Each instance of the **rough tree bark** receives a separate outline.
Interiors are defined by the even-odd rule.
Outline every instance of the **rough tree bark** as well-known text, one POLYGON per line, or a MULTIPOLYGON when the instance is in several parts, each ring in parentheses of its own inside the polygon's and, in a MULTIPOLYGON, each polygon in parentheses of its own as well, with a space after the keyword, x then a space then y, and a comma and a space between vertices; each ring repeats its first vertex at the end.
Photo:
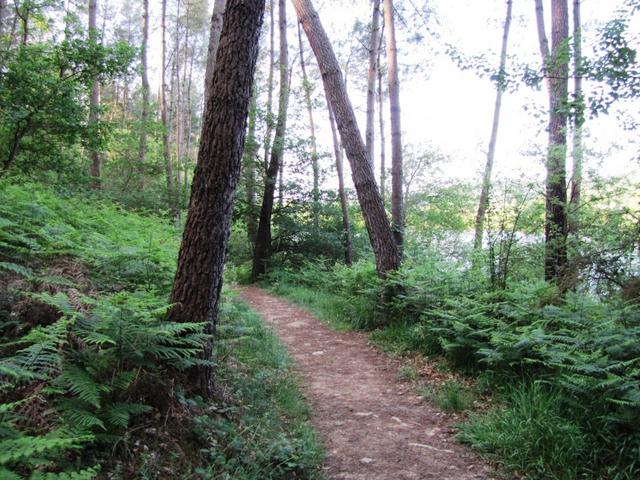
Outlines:
POLYGON ((309 0, 293 0, 295 9, 316 57, 321 72, 326 95, 333 110, 336 122, 352 171, 352 176, 376 261, 377 272, 382 276, 391 271, 397 270, 400 265, 400 255, 392 233, 376 183, 372 167, 356 121, 355 115, 346 91, 339 64, 317 13, 309 0))
POLYGON ((375 127, 374 123, 375 110, 376 78, 378 70, 380 33, 380 0, 373 0, 372 23, 369 47, 369 59, 367 89, 367 102, 366 119, 365 142, 369 158, 373 165, 374 157, 374 151, 375 127))
POLYGON ((271 243, 272 239, 271 226, 275 190, 278 174, 283 157, 289 96, 288 79, 288 49, 286 19, 286 0, 279 0, 279 28, 280 46, 279 59, 280 81, 279 105, 275 131, 275 136, 272 147, 270 160, 266 173, 264 190, 254 252, 251 278, 254 282, 266 272, 266 266, 271 255, 271 243))
POLYGON ((336 128, 334 115, 329 101, 327 98, 327 104, 333 143, 337 174, 338 178, 338 191, 340 202, 342 215, 343 243, 345 263, 348 266, 352 266, 353 260, 350 219, 349 218, 348 203, 344 183, 343 163, 342 146, 339 140, 336 128))
MULTIPOLYGON (((264 0, 228 0, 217 57, 218 64, 214 72, 208 103, 193 182, 191 200, 180 250, 170 303, 176 306, 169 311, 168 320, 179 322, 206 322, 208 333, 215 333, 223 270, 226 257, 235 190, 239 179, 247 116, 258 50, 259 35, 264 9, 264 0)), ((209 396, 212 392, 211 366, 203 366, 191 372, 192 379, 202 395, 209 396)), ((211 360, 212 346, 210 342, 203 353, 204 360, 211 360)))
POLYGON ((311 86, 307 72, 304 56, 304 52, 300 22, 297 23, 300 61, 303 79, 303 87, 310 131, 311 151, 311 158, 313 178, 313 189, 312 193, 313 209, 313 228, 317 231, 319 227, 320 205, 319 172, 319 162, 313 113, 313 106, 311 96, 311 86))
MULTIPOLYGON (((90 123, 95 125, 99 120, 100 92, 100 85, 98 81, 94 80, 91 87, 90 100, 90 108, 89 119, 90 123)), ((95 148, 90 150, 91 165, 90 174, 93 179, 92 184, 93 188, 100 188, 100 181, 102 165, 100 153, 95 148)), ((88 16, 89 26, 89 39, 91 43, 97 43, 97 0, 89 0, 88 16)))
POLYGON ((149 88, 147 56, 149 29, 149 0, 143 0, 143 30, 141 54, 141 63, 142 71, 141 75, 142 85, 142 102, 141 123, 139 149, 138 159, 140 168, 142 169, 146 160, 147 148, 147 134, 149 114, 149 88))
POLYGON ((577 105, 574 120, 573 149, 572 148, 573 165, 572 176, 570 184, 569 209, 568 233, 577 234, 580 226, 579 217, 579 212, 581 196, 583 161, 582 132, 585 119, 584 114, 584 101, 582 85, 582 60, 581 23, 580 0, 573 0, 573 38, 574 60, 574 98, 577 105))
POLYGON ((215 0, 211 20, 206 69, 205 76, 204 102, 205 108, 208 104, 207 100, 210 92, 213 80, 213 74, 215 67, 217 52, 223 23, 226 0, 215 0))
POLYGON ((162 60, 161 73, 160 100, 161 121, 163 127, 162 131, 163 153, 165 168, 166 183, 169 202, 173 208, 174 197, 173 193, 174 189, 173 184, 173 167, 170 153, 169 136, 169 124, 167 112, 166 95, 167 86, 166 83, 166 20, 167 0, 162 0, 161 27, 161 52, 162 60))
POLYGON ((568 34, 568 9, 567 0, 552 0, 552 48, 550 53, 544 22, 542 0, 535 0, 537 25, 540 49, 549 93, 549 145, 547 158, 546 199, 544 276, 546 281, 551 281, 563 288, 563 278, 567 261, 567 216, 566 211, 567 203, 566 180, 566 152, 567 140, 566 136, 567 120, 566 106, 568 94, 568 52, 566 51, 568 34))
POLYGON ((484 219, 489 203, 489 198, 491 186, 491 178, 494 160, 499 125, 502 97, 505 87, 504 85, 508 39, 512 16, 512 0, 507 0, 507 7, 502 39, 498 79, 496 85, 496 95, 494 107, 493 119, 487 156, 484 172, 481 193, 475 223, 474 249, 478 251, 482 248, 484 228, 484 219))
POLYGON ((393 0, 384 0, 384 8, 386 39, 387 63, 388 69, 387 73, 390 111, 391 141, 391 168, 392 186, 391 199, 392 221, 392 231, 401 256, 404 237, 404 210, 403 187, 403 168, 400 107, 400 94, 397 59, 397 48, 395 34, 395 28, 393 4, 393 0))

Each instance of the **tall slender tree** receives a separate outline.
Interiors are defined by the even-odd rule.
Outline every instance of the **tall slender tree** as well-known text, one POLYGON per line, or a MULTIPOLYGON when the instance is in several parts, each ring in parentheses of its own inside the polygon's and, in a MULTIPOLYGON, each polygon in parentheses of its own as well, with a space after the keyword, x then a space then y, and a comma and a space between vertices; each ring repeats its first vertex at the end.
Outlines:
POLYGON ((310 0, 292 0, 296 11, 316 58, 321 72, 326 95, 333 111, 340 136, 351 166, 352 176, 376 261, 377 272, 382 276, 400 267, 400 255, 392 233, 376 183, 371 163, 364 143, 357 125, 356 118, 345 88, 340 67, 327 35, 322 26, 319 17, 310 0))
POLYGON ((580 0, 573 0, 573 42, 574 64, 574 101, 576 105, 574 119, 573 144, 572 149, 573 167, 570 185, 571 186, 569 200, 570 212, 568 222, 568 227, 569 233, 575 234, 578 232, 580 224, 579 219, 579 211, 581 198, 583 163, 582 131, 585 119, 584 110, 584 98, 582 84, 582 50, 581 11, 580 0))
POLYGON ((275 57, 275 38, 274 5, 276 0, 270 0, 270 4, 269 19, 270 23, 269 34, 269 62, 267 84, 266 124, 264 140, 264 151, 263 168, 265 176, 268 168, 268 161, 271 148, 272 133, 274 124, 273 117, 273 103, 274 81, 275 57))
POLYGON ((549 98, 549 144, 546 165, 547 172, 546 183, 544 276, 546 280, 554 282, 561 287, 567 261, 567 212, 566 170, 567 124, 568 75, 568 9, 567 0, 552 0, 552 46, 550 52, 545 26, 542 0, 535 0, 539 46, 546 76, 549 98))
MULTIPOLYGON (((96 78, 92 83, 90 97, 90 114, 89 122, 94 125, 99 121, 100 95, 100 85, 96 78)), ((97 0, 89 0, 88 9, 88 20, 89 38, 90 42, 95 44, 98 42, 97 19, 97 0)), ((90 174, 93 178, 93 188, 100 188, 100 182, 102 163, 100 154, 96 148, 92 148, 90 152, 91 163, 90 174)))
POLYGON ((313 209, 313 226, 316 231, 319 227, 320 204, 319 171, 319 161, 313 112, 313 105, 311 97, 312 86, 308 77, 306 68, 300 23, 298 21, 297 25, 299 48, 300 63, 302 72, 303 83, 303 87, 309 127, 311 147, 311 159, 313 178, 313 189, 312 193, 313 209))
POLYGON ((280 46, 279 57, 280 85, 278 114, 275 131, 275 136, 271 150, 271 156, 266 173, 265 184, 254 252, 251 279, 255 281, 266 272, 266 267, 271 255, 271 245, 272 239, 271 224, 276 183, 281 163, 283 158, 289 98, 288 77, 288 52, 286 6, 286 0, 279 0, 279 17, 278 21, 280 46))
POLYGON ((258 152, 258 146, 256 134, 257 112, 258 108, 257 103, 257 94, 255 85, 249 112, 248 129, 243 158, 243 162, 245 182, 246 220, 247 236, 249 241, 252 246, 255 244, 257 228, 256 209, 256 160, 258 152))
POLYGON ((0 41, 4 35, 5 31, 5 23, 7 15, 7 0, 0 0, 0 41))
POLYGON ((496 94, 491 132, 480 197, 475 223, 474 249, 479 250, 482 248, 484 228, 484 219, 489 203, 489 198, 491 186, 491 178, 494 161, 503 93, 505 89, 505 74, 508 40, 512 16, 512 0, 507 0, 506 16, 503 31, 500 58, 498 77, 496 83, 496 94))
POLYGON ((166 43, 166 27, 167 5, 167 0, 162 0, 161 25, 161 64, 160 106, 162 129, 163 155, 165 168, 166 184, 169 202, 173 207, 175 201, 173 193, 174 192, 173 179, 173 166, 170 152, 169 137, 169 122, 167 108, 166 94, 167 90, 166 79, 167 60, 166 43))
MULTIPOLYGON (((193 184, 191 200, 180 250, 177 269, 171 296, 172 307, 168 316, 170 321, 206 323, 206 332, 214 334, 217 321, 223 270, 226 258, 235 191, 240 174, 246 123, 257 56, 260 30, 264 8, 264 0, 228 0, 214 73, 205 116, 193 184)), ((205 365, 191 372, 192 379, 204 397, 212 394, 211 366, 205 365)), ((210 360, 212 352, 211 342, 203 353, 203 359, 210 360)))
POLYGON ((392 226, 393 234, 401 256, 404 238, 404 210, 403 187, 403 167, 402 148, 401 125, 400 92, 397 56, 393 0, 384 0, 384 13, 385 19, 388 87, 390 111, 391 141, 391 163, 392 189, 391 196, 392 226))
POLYGON ((386 140, 385 129, 384 110, 383 81, 383 74, 380 62, 380 57, 379 55, 377 65, 378 93, 379 131, 380 133, 380 194, 384 206, 386 191, 386 140))
POLYGON ((327 105, 329 117, 332 136, 338 181, 338 192, 341 208, 343 236, 343 243, 345 263, 347 266, 351 266, 353 262, 353 251, 351 235, 351 227, 348 208, 348 201, 344 184, 343 159, 342 146, 339 140, 335 123, 335 118, 328 99, 327 100, 327 105))
POLYGON ((217 53, 223 22, 226 0, 215 0, 211 19, 206 69, 205 74, 205 85, 204 96, 205 100, 204 105, 208 105, 207 99, 212 85, 217 53))
POLYGON ((143 23, 142 36, 141 59, 141 64, 142 70, 141 74, 142 84, 142 102, 141 123, 139 145, 139 152, 138 159, 140 168, 144 168, 147 152, 147 134, 149 119, 149 87, 147 56, 149 31, 149 0, 143 0, 143 23))
POLYGON ((368 57, 369 61, 367 84, 367 102, 366 119, 365 142, 370 160, 374 162, 374 154, 375 124, 374 120, 375 112, 375 104, 376 84, 378 68, 379 54, 380 30, 380 0, 373 0, 372 18, 368 57))

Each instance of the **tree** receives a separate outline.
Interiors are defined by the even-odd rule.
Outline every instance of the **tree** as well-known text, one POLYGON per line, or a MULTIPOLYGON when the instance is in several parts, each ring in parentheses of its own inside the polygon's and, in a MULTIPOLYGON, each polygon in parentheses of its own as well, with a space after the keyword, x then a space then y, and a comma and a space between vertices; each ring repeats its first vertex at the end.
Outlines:
POLYGON ((140 167, 144 166, 146 160, 147 148, 147 134, 149 118, 149 88, 147 56, 149 29, 149 4, 148 0, 143 0, 143 29, 141 53, 141 64, 142 70, 141 74, 142 84, 142 100, 141 123, 140 133, 139 154, 138 158, 140 167))
POLYGON ((163 153, 166 182, 169 204, 174 205, 173 193, 174 189, 173 182, 173 166, 170 153, 169 136, 169 122, 167 110, 166 94, 167 90, 166 79, 166 71, 167 63, 166 58, 167 54, 166 49, 166 22, 167 0, 162 0, 161 27, 161 55, 162 59, 161 72, 160 101, 160 105, 162 129, 162 135, 163 153))
POLYGON ((542 56, 544 72, 546 77, 549 97, 549 144, 546 164, 547 172, 546 182, 544 275, 546 280, 561 285, 567 260, 566 242, 567 238, 567 216, 566 211, 567 203, 566 180, 566 141, 568 86, 568 11, 567 0, 552 0, 552 45, 550 53, 544 21, 542 0, 536 0, 536 17, 540 51, 542 56))
POLYGON ((351 227, 348 208, 348 202, 344 184, 343 161, 342 146, 339 141, 335 123, 335 118, 328 99, 327 104, 333 143, 338 181, 338 192, 341 208, 342 220, 344 256, 346 265, 351 266, 353 262, 353 250, 351 236, 351 227))
POLYGON ((392 231, 400 254, 402 254, 404 230, 403 173, 401 126, 400 103, 400 94, 397 58, 397 48, 395 34, 395 28, 393 4, 393 0, 384 0, 384 8, 388 73, 387 71, 390 112, 392 163, 392 191, 391 195, 392 217, 392 231))
MULTIPOLYGON (((205 84, 204 99, 208 98, 213 79, 213 73, 215 68, 216 58, 222 27, 226 2, 226 0, 215 0, 211 19, 206 68, 205 75, 205 84)), ((205 100, 205 106, 208 104, 205 100)))
POLYGON ((491 132, 480 197, 475 223, 474 249, 478 251, 482 248, 484 227, 484 220, 487 209, 489 205, 489 197, 491 186, 491 177, 494 160, 499 125, 500 113, 502 101, 502 96, 505 88, 506 62, 508 39, 512 15, 512 0, 507 0, 507 9, 503 32, 500 59, 499 69, 496 80, 496 94, 491 132))
POLYGON ((372 5, 373 3, 371 30, 369 46, 369 65, 367 81, 367 107, 366 126, 365 141, 369 157, 372 163, 374 158, 374 136, 375 127, 374 123, 375 107, 376 81, 376 76, 378 71, 380 32, 380 0, 373 0, 372 5))
POLYGON ((386 146, 385 127, 383 107, 384 107, 383 86, 383 80, 382 82, 383 75, 380 60, 380 54, 379 52, 377 63, 378 95, 379 124, 380 138, 380 194, 384 206, 386 191, 386 146))
MULTIPOLYGON (((246 124, 258 50, 259 35, 264 11, 264 0, 228 0, 210 93, 208 98, 196 168, 193 180, 191 200, 183 235, 171 297, 172 308, 168 315, 169 321, 205 323, 207 332, 214 334, 217 321, 223 270, 226 257, 235 190, 239 179, 246 124)), ((212 393, 211 364, 206 364, 190 373, 201 394, 208 396, 212 393)), ((211 341, 203 353, 203 360, 211 360, 212 348, 211 341)))
POLYGON ((579 228, 579 222, 578 218, 580 205, 581 195, 583 162, 582 131, 585 119, 584 112, 584 98, 582 86, 582 56, 580 0, 573 0, 573 40, 574 62, 574 100, 575 104, 573 140, 573 147, 572 151, 573 163, 569 200, 570 212, 568 223, 568 229, 569 233, 576 234, 579 228))
POLYGON ((336 122, 352 171, 352 176, 376 261, 376 268, 379 275, 383 276, 387 273, 398 269, 400 265, 400 255, 391 231, 382 200, 379 194, 370 160, 355 119, 355 115, 347 94, 340 67, 327 35, 322 26, 318 15, 309 0, 292 0, 296 11, 317 60, 322 76, 325 94, 334 113, 336 122))
POLYGON ((272 147, 270 161, 266 173, 264 191, 255 245, 251 278, 255 281, 266 272, 266 266, 271 254, 271 243, 272 239, 271 224, 275 191, 275 186, 283 157, 289 96, 288 79, 288 49, 286 19, 286 0, 279 0, 279 28, 280 48, 279 57, 280 85, 278 115, 276 123, 275 136, 272 147))
MULTIPOLYGON (((91 124, 96 125, 99 120, 100 92, 100 85, 98 81, 94 80, 91 86, 90 103, 90 116, 89 120, 91 124)), ((94 178, 93 185, 95 189, 100 187, 99 181, 101 174, 102 163, 100 154, 94 147, 90 153, 91 161, 90 175, 94 178)), ((97 0, 89 0, 89 42, 96 45, 98 39, 96 22, 97 14, 97 0)))
POLYGON ((312 193, 313 209, 313 225, 316 232, 319 227, 320 193, 319 184, 319 167, 317 146, 313 113, 313 105, 311 97, 312 86, 308 77, 304 57, 304 51, 301 30, 299 21, 297 25, 298 35, 300 62, 303 80, 303 87, 309 125, 311 148, 311 158, 313 177, 313 189, 312 193))

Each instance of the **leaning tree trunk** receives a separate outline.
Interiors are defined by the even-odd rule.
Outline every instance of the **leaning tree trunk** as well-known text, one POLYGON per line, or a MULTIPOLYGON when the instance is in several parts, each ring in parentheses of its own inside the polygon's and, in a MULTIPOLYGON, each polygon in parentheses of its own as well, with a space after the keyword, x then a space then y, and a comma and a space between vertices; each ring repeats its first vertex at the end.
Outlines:
POLYGON ((343 161, 342 146, 339 140, 335 124, 335 120, 331 106, 327 98, 327 104, 335 156, 338 181, 338 192, 340 201, 342 217, 343 239, 343 243, 345 262, 346 266, 352 266, 353 259, 350 218, 349 218, 348 203, 344 184, 343 161))
POLYGON ((300 62, 303 78, 303 87, 310 131, 311 151, 311 158, 313 178, 313 189, 312 193, 313 209, 313 227, 316 232, 319 228, 320 204, 319 173, 319 162, 313 113, 313 106, 311 96, 311 85, 307 74, 304 53, 300 23, 297 24, 299 46, 300 62))
POLYGON ((271 152, 271 156, 266 174, 264 191, 254 252, 251 278, 254 282, 266 272, 266 267, 271 255, 271 243, 272 239, 271 224, 276 183, 283 157, 289 96, 288 79, 288 49, 286 21, 286 0, 279 0, 279 24, 280 46, 279 58, 280 84, 278 116, 276 124, 275 136, 271 152))
POLYGON ((161 55, 162 59, 161 74, 160 99, 161 122, 163 127, 162 130, 163 155, 165 167, 166 184, 168 195, 169 204, 174 207, 173 167, 171 158, 169 140, 169 124, 167 112, 166 95, 167 86, 166 81, 166 20, 167 0, 162 0, 161 28, 161 55))
POLYGON ((391 140, 392 158, 391 174, 392 180, 391 205, 392 215, 392 231, 401 256, 404 237, 404 210, 403 187, 403 166, 402 149, 399 83, 397 59, 397 49, 395 35, 393 0, 384 0, 384 8, 388 73, 387 71, 390 111, 391 140))
POLYGON ((205 76, 204 102, 205 108, 208 104, 207 100, 210 92, 213 80, 213 74, 215 67, 217 52, 223 23, 226 0, 215 0, 211 20, 206 69, 205 76))
POLYGON ((507 0, 507 9, 503 32, 499 70, 498 78, 496 86, 496 97, 494 107, 493 121, 484 173, 480 198, 475 223, 474 249, 478 251, 482 248, 484 228, 484 219, 489 203, 489 197, 491 186, 491 177, 493 166, 499 125, 502 97, 505 87, 505 74, 508 39, 512 15, 512 0, 507 0))
MULTIPOLYGON (((95 125, 99 120, 100 92, 100 85, 97 80, 93 80, 91 88, 90 101, 90 116, 89 120, 91 124, 95 125)), ((100 188, 100 181, 102 165, 100 154, 96 148, 92 148, 90 152, 91 163, 90 174, 93 179, 92 186, 95 188, 100 188)), ((89 41, 94 44, 97 43, 97 29, 96 25, 97 13, 97 0, 89 0, 89 41)))
POLYGON ((577 234, 580 226, 579 217, 579 212, 581 196, 583 161, 582 132, 585 119, 584 114, 584 102, 582 86, 582 56, 580 0, 573 0, 573 37, 574 59, 574 94, 576 105, 576 109, 574 120, 573 151, 572 149, 573 165, 569 203, 570 209, 568 227, 569 234, 577 234))
POLYGON ((566 148, 567 144, 566 133, 567 122, 568 74, 567 46, 568 30, 568 11, 567 0, 552 0, 552 49, 550 53, 545 30, 542 0, 535 0, 539 44, 548 86, 549 100, 549 146, 547 158, 546 198, 544 275, 546 280, 551 281, 563 287, 563 278, 567 261, 567 216, 566 211, 567 203, 566 180, 566 148))
POLYGON ((370 161, 373 163, 374 159, 374 144, 375 134, 374 136, 375 127, 374 123, 375 109, 376 77, 378 69, 380 28, 380 0, 373 0, 372 23, 368 54, 369 58, 367 89, 367 100, 366 121, 365 142, 370 161))
POLYGON ((147 150, 147 135, 149 115, 149 88, 147 56, 149 29, 149 0, 143 0, 143 32, 141 53, 142 81, 142 102, 141 123, 138 160, 140 168, 144 170, 144 165, 146 160, 147 150))
POLYGON ((398 269, 400 265, 400 254, 392 233, 376 183, 373 171, 366 148, 357 125, 356 118, 345 88, 339 64, 317 13, 309 0, 292 0, 298 15, 316 57, 322 76, 326 96, 333 111, 346 153, 351 165, 352 176, 376 261, 376 270, 382 277, 387 273, 398 269))
MULTIPOLYGON (((260 30, 264 8, 264 0, 228 0, 218 53, 218 64, 214 72, 203 125, 197 164, 194 175, 191 200, 181 245, 171 298, 172 307, 168 316, 170 321, 206 323, 206 332, 213 334, 216 326, 224 265, 226 259, 234 196, 240 174, 246 122, 257 56, 260 30)), ((206 365, 190 372, 202 395, 209 396, 212 392, 211 366, 206 365)), ((210 341, 203 353, 203 360, 211 360, 212 344, 210 341)))

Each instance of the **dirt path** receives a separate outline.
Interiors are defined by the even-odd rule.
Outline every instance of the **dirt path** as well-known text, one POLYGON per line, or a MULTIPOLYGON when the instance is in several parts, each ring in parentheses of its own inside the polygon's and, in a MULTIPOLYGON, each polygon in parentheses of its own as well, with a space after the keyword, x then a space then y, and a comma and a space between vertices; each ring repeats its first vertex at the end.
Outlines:
POLYGON ((247 287, 240 290, 241 297, 271 325, 292 356, 303 379, 302 388, 312 408, 312 421, 321 436, 327 455, 325 466, 329 479, 403 480, 408 479, 470 480, 491 479, 490 468, 452 438, 452 425, 447 416, 422 401, 407 384, 399 381, 397 375, 399 364, 380 351, 368 345, 364 335, 356 332, 342 333, 331 330, 306 311, 255 287, 247 287))

